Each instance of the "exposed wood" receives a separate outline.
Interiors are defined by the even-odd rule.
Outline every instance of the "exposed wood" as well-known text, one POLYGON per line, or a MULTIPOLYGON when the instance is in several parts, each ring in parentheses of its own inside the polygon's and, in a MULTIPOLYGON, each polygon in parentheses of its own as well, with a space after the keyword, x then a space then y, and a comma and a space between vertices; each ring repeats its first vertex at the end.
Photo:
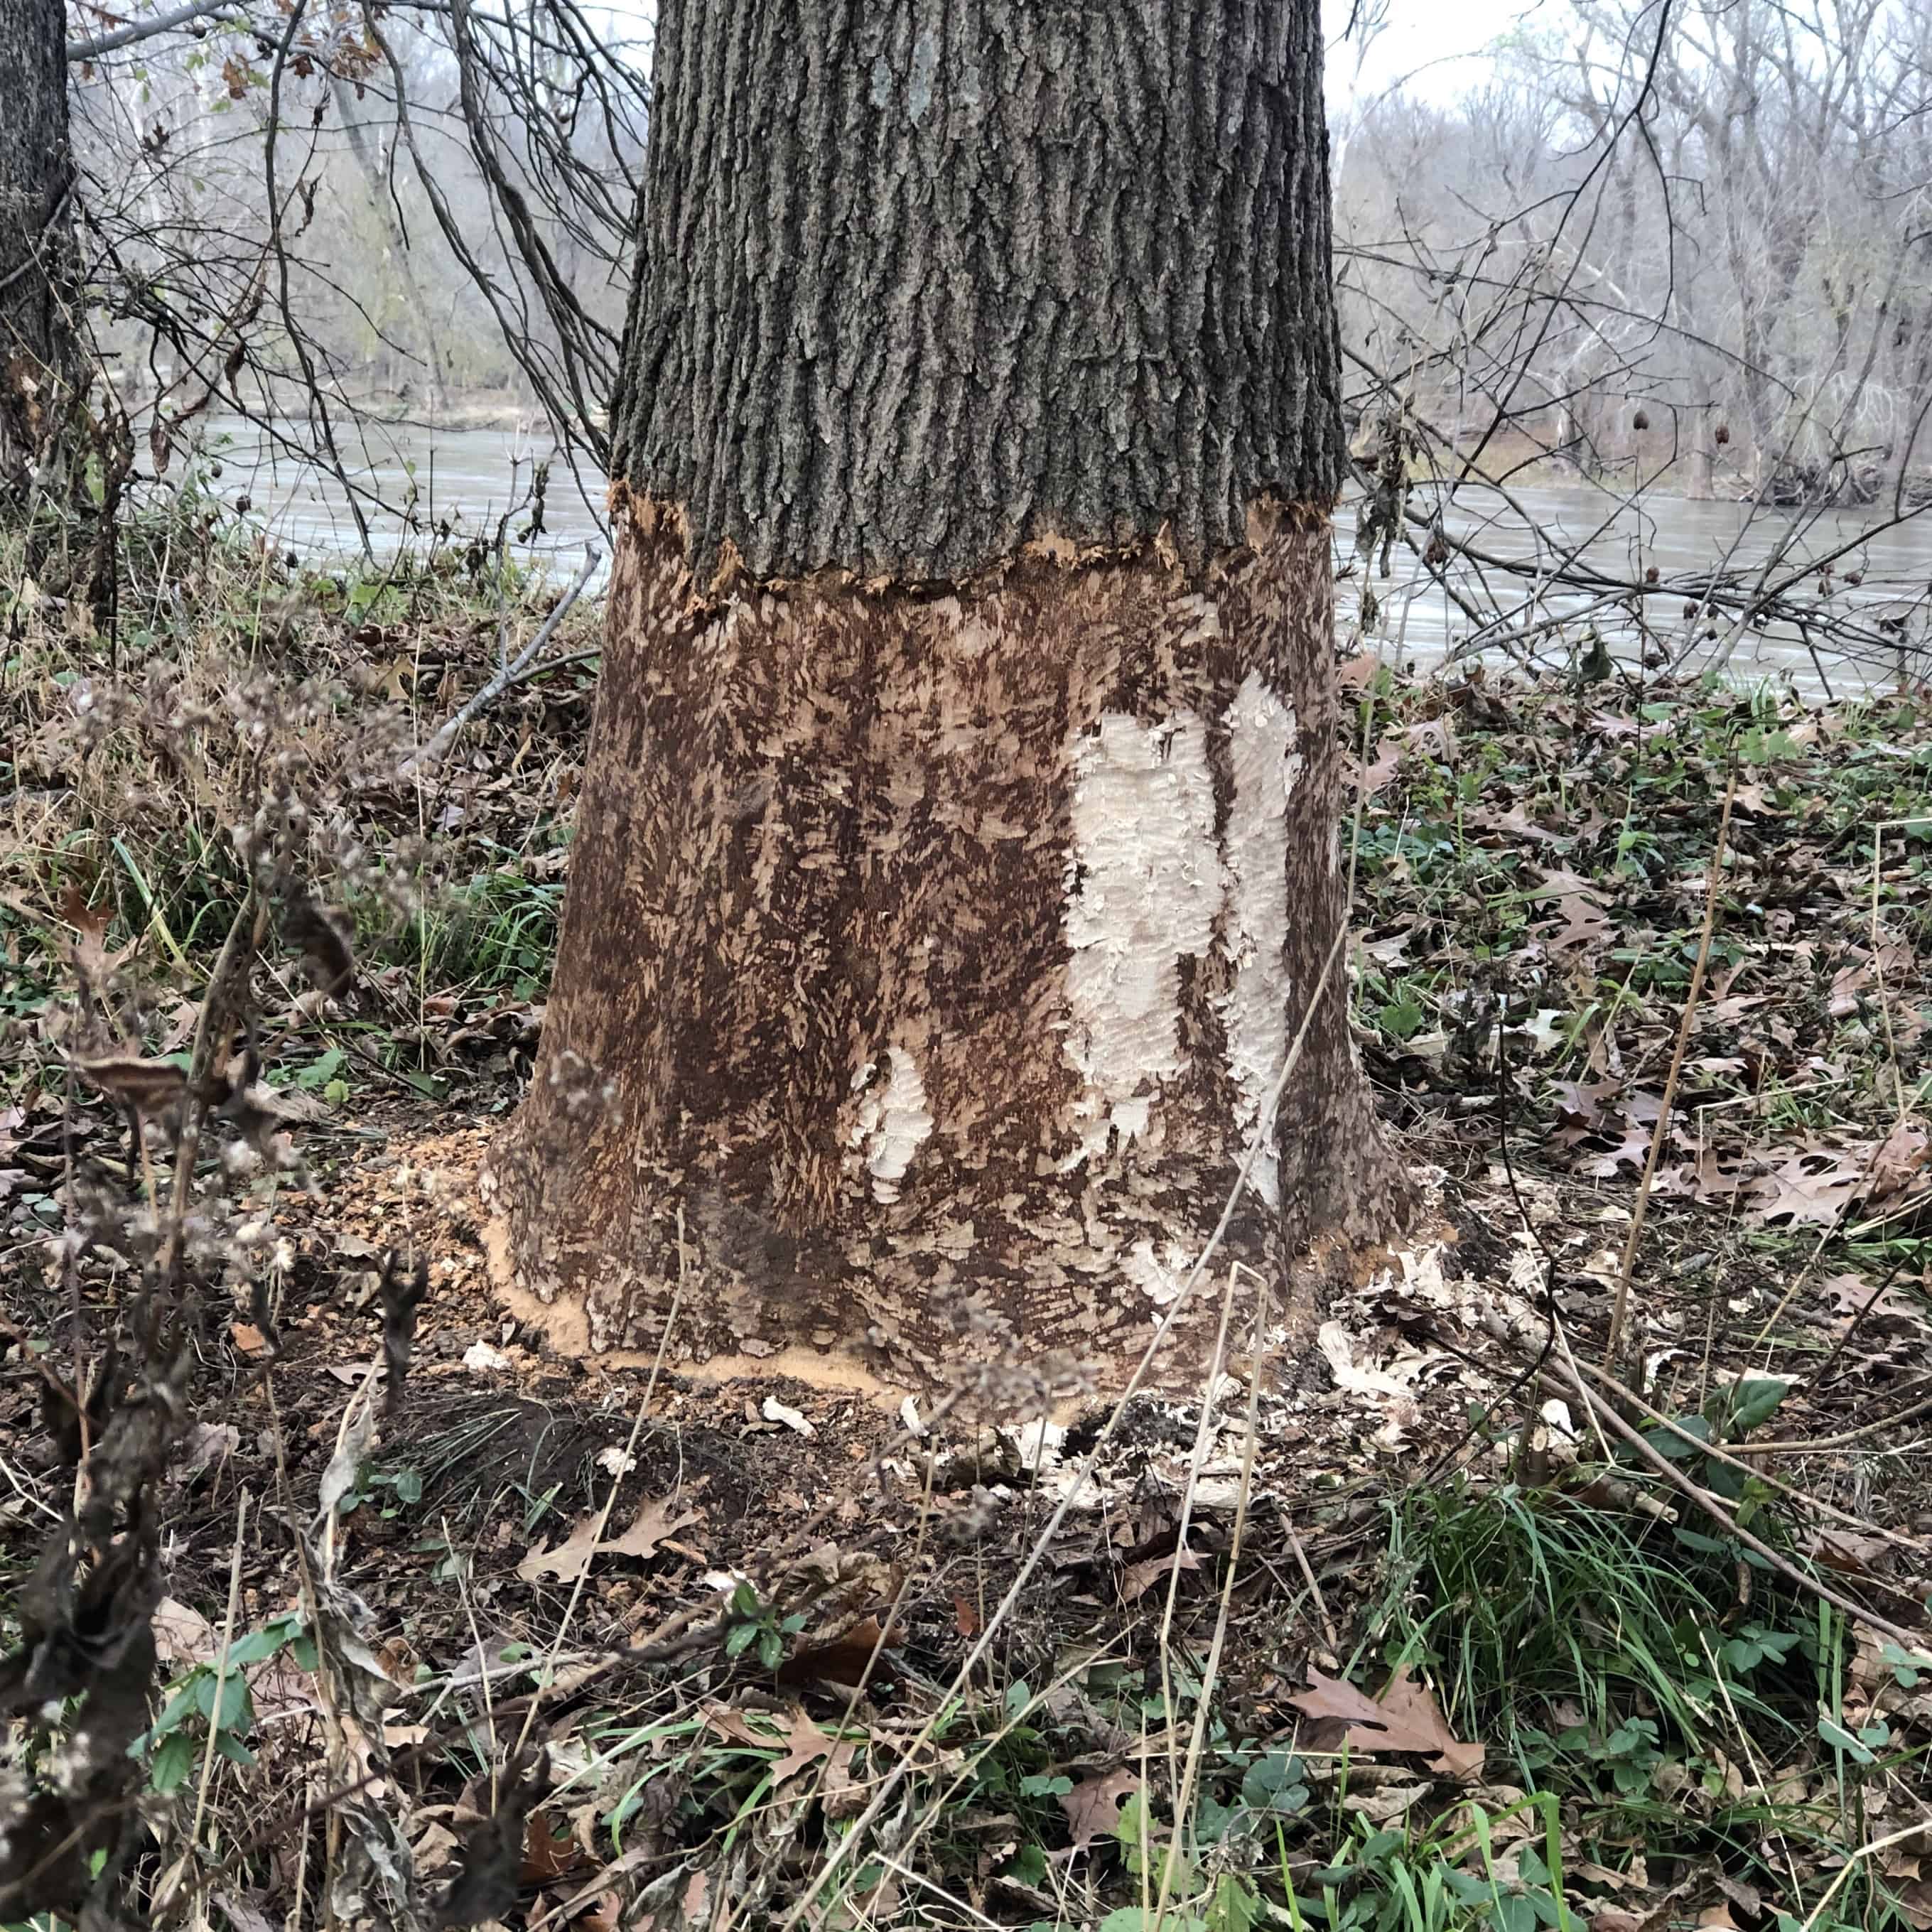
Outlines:
POLYGON ((1334 832, 1339 802, 1328 514, 1342 465, 1316 10, 1312 3, 1048 8, 988 0, 936 4, 662 6, 645 238, 616 419, 618 531, 604 665, 539 1076, 492 1163, 513 1274, 572 1348, 656 1350, 676 1298, 679 1358, 836 1351, 902 1375, 987 1364, 1024 1383, 1052 1355, 1103 1364, 1138 1348, 1214 1229, 1306 1006, 1304 1052, 1216 1263, 1259 1270, 1305 1323, 1308 1259, 1385 1232, 1404 1190, 1382 1151, 1348 1035, 1345 985, 1320 974, 1346 914, 1334 832))

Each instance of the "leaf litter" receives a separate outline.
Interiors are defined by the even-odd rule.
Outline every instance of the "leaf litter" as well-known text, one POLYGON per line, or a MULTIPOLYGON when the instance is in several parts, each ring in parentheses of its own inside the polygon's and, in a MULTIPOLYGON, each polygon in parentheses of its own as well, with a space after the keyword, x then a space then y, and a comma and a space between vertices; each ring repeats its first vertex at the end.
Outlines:
MULTIPOLYGON (((1516 1786, 1477 1783, 1503 1732, 1486 1735, 1440 1661, 1388 1648, 1392 1530, 1418 1474, 1535 1499, 1550 1534, 1580 1523, 1679 1551, 1707 1534, 1682 1497, 1605 1468, 1575 1396, 1570 1426, 1524 1366, 1563 1344, 1588 1358, 1632 1190, 1663 1108, 1724 758, 1744 758, 1708 994, 1666 1123, 1640 1253, 1645 1396, 1720 1441, 1745 1362, 1786 1372, 1779 1433, 1826 1437, 1904 1404, 1925 1342, 1923 840, 1870 829, 1923 793, 1928 734, 1897 704, 1806 713, 1688 688, 1378 687, 1359 840, 1360 1033, 1385 1112, 1430 1166, 1450 1238, 1420 1243, 1336 1292, 1299 1381, 1264 1390, 1250 1504, 1250 1546, 1190 1832, 1260 1900, 1268 1858, 1242 1862, 1259 1821, 1288 1833, 1291 1871, 1354 1859, 1347 1819, 1390 1828, 1426 1862, 1432 1818, 1456 1882, 1487 1877, 1533 1910, 1549 1904, 1538 1850, 1560 1842, 1598 1924, 1750 1912, 1789 1888, 1789 1858, 1738 1866, 1723 1807, 1774 1802, 1788 1830, 1825 1820, 1848 1760, 1802 1736, 1760 1732, 1757 1768, 1666 1710, 1548 1697, 1535 1712, 1556 1810, 1548 1824, 1516 1786), (1626 1799, 1674 1805, 1684 1822, 1633 1852, 1626 1799), (1510 1850, 1486 1870, 1462 1818, 1510 1850), (1506 1045, 1504 1105, 1492 1051, 1498 1012, 1506 1045)), ((278 1197, 261 1252, 284 1246, 272 1324, 248 1305, 218 1331, 219 1436, 170 1476, 184 1557, 163 1628, 176 1674, 211 1670, 232 1505, 280 1456, 304 1510, 326 1492, 381 1640, 363 1646, 364 1686, 400 1768, 389 1784, 446 1876, 444 1913, 526 1925, 564 1910, 578 1875, 563 1819, 582 1813, 621 1868, 578 1924, 701 1922, 715 1896, 783 1900, 817 1818, 849 1822, 901 1766, 920 1791, 956 1792, 935 1870, 1000 1914, 1052 1917, 1081 1849, 1078 1916, 1138 1897, 1187 1720, 1156 1640, 1172 1586, 1176 1638, 1205 1654, 1250 1446, 1239 1384, 1138 1403, 1114 1453, 1082 1475, 1098 1412, 927 1424, 798 1384, 715 1388, 668 1376, 630 1455, 644 1378, 560 1360, 490 1294, 473 1176, 497 1112, 525 1076, 542 1016, 541 980, 410 995, 416 970, 350 942, 326 880, 283 925, 325 994, 357 970, 375 1001, 416 1011, 410 1050, 442 1096, 332 1063, 326 1006, 292 1004, 279 1021, 314 1084, 261 1132, 304 1131, 325 1198, 278 1197), (532 1707, 553 1790, 512 1829, 441 1782, 432 1751, 532 1707), (393 1406, 340 1430, 353 1390, 334 1378, 388 1334, 393 1406), (949 1718, 949 1676, 1018 1592, 998 1633, 997 1673, 949 1718), (411 1334, 384 1307, 380 1257, 422 1258, 411 1334), (1059 1542, 1021 1580, 1040 1516, 1078 1492, 1059 1542), (728 1648, 734 1627, 773 1634, 780 1664, 728 1648), (580 1585, 578 1618, 543 1690, 565 1598, 580 1585), (774 1796, 741 1816, 742 1779, 756 1765, 774 1796)), ((182 1002, 200 988, 165 986, 172 1030, 130 1055, 88 1052, 101 1077, 74 1113, 55 1076, 77 1058, 70 1021, 50 1004, 16 1037, 17 1073, 0 1117, 0 1211, 14 1216, 8 1317, 20 1336, 70 1344, 46 1289, 69 1151, 91 1185, 112 1181, 124 1114, 163 1112, 178 1099, 182 1002)), ((583 728, 581 693, 554 711, 537 696, 445 776, 478 854, 553 807, 583 728), (554 794, 505 776, 517 734, 549 733, 554 794)), ((1897 1609, 1924 1569, 1912 1472, 1878 1492, 1847 1483, 1876 1532, 1839 1522, 1797 1526, 1788 1544, 1897 1609)), ((1844 1735, 1932 1740, 1932 1701, 1910 1659, 1856 1646, 1844 1735)), ((1706 1634, 1773 1672, 1800 1612, 1748 1576, 1706 1634)), ((110 898, 69 896, 64 943, 92 984, 128 969, 110 898)), ((314 1701, 278 1704, 238 1746, 264 1779, 300 1780, 314 1701)), ((257 1535, 244 1551, 243 1622, 298 1612, 285 1564, 257 1535)), ((283 1916, 293 1875, 262 1850, 224 1895, 283 1916)), ((1902 1767, 1860 1789, 1874 1817, 1922 1801, 1902 1767)), ((217 1805, 247 1808, 244 1768, 218 1753, 217 1805)), ((112 1321, 108 1274, 83 1262, 82 1300, 112 1321)), ((1835 1824, 1805 1826, 1814 1899, 1835 1824)), ((1191 1902, 1223 1895, 1177 1867, 1169 1882, 1191 1902)), ((536 851, 522 884, 547 890, 554 852, 536 851)))

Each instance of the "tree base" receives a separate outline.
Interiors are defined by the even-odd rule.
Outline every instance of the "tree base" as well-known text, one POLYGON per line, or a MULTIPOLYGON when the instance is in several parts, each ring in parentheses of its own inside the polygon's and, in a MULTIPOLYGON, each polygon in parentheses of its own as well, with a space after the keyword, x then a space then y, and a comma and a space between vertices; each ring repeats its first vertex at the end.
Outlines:
POLYGON ((1307 1028, 1273 1137, 1172 1340, 1177 1360, 1198 1359, 1224 1271, 1237 1264, 1276 1286, 1280 1318, 1312 1330, 1310 1282, 1400 1223, 1408 1190, 1382 1148, 1348 1038, 1343 964, 1328 523, 1312 511, 1267 506, 1250 513, 1250 543, 1190 575, 1156 544, 1098 555, 1041 544, 968 584, 919 590, 824 576, 794 584, 697 585, 674 508, 622 503, 607 652, 539 1076, 490 1162, 513 1276, 578 1350, 772 1360, 796 1348, 850 1359, 898 1382, 972 1369, 1036 1376, 1050 1358, 1103 1366, 1138 1358, 1220 1222, 1297 1030, 1307 1028))

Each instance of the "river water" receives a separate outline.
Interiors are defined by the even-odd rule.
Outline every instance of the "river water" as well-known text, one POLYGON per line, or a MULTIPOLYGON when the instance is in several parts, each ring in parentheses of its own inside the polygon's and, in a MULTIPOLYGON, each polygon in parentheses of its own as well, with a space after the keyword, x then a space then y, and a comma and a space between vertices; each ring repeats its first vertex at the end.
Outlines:
MULTIPOLYGON (((1593 626, 1612 656, 1626 662, 1684 654, 1692 667, 1719 660, 1742 679, 1784 673, 1814 696, 1924 677, 1932 590, 1932 513, 1888 530, 1878 512, 1778 510, 1739 502, 1646 495, 1634 504, 1612 488, 1581 482, 1530 484, 1507 493, 1468 485, 1451 497, 1420 487, 1411 508, 1441 513, 1444 529, 1499 565, 1455 556, 1447 568, 1449 584, 1486 620, 1480 626, 1406 545, 1397 544, 1388 578, 1354 554, 1355 506, 1346 503, 1336 521, 1340 628, 1343 638, 1423 669, 1450 655, 1502 659, 1504 648, 1559 666, 1587 647, 1593 626), (1704 612, 1689 620, 1684 583, 1719 569, 1804 580, 1794 594, 1808 621, 1750 632, 1704 612), (1636 615, 1628 604, 1537 580, 1570 556, 1636 581, 1654 568, 1661 583, 1636 615), (1366 632, 1360 622, 1364 574, 1379 609, 1366 632), (1833 638, 1831 618, 1852 618, 1864 639, 1833 638), (1836 560, 1823 592, 1809 568, 1827 556, 1836 560)), ((413 503, 416 531, 395 514, 368 506, 370 548, 382 558, 446 525, 454 542, 494 536, 507 512, 510 554, 573 577, 590 541, 607 550, 602 478, 576 475, 545 436, 518 431, 371 424, 342 428, 338 448, 352 482, 395 508, 413 503), (529 494, 538 465, 550 463, 541 530, 530 530, 529 494)), ((246 497, 250 518, 280 545, 304 554, 356 553, 362 541, 342 482, 238 418, 208 424, 203 456, 220 468, 213 486, 230 506, 246 497)))

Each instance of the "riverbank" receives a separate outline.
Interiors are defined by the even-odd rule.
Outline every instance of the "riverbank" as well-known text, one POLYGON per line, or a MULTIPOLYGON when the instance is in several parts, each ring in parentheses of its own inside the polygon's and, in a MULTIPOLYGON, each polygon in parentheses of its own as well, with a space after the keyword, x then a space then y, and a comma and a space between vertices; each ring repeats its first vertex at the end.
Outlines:
POLYGON ((1318 1355, 1268 1378, 1143 1400, 1101 1444, 1107 1415, 902 1414, 788 1384, 724 1385, 561 1360, 494 1307, 481 1246, 477 1163, 532 1069, 592 692, 596 614, 566 620, 554 672, 514 687, 429 778, 398 768, 542 621, 556 586, 452 549, 431 571, 301 576, 213 544, 156 580, 130 567, 118 645, 76 638, 42 604, 8 611, 0 790, 0 1283, 12 1388, 0 1564, 20 1594, 74 1478, 39 1415, 41 1367, 99 1357, 152 1244, 167 1150, 130 1144, 121 1089, 75 1078, 75 1060, 185 1052, 251 878, 234 830, 268 824, 305 897, 348 915, 353 974, 322 998, 314 933, 268 936, 250 983, 273 1159, 209 1186, 182 1394, 193 1418, 150 1498, 170 1526, 157 1694, 138 1748, 131 1910, 179 1876, 274 1923, 316 1904, 326 1792, 354 1786, 356 1828, 398 1864, 517 1930, 784 1917, 817 1888, 828 1922, 1143 1927, 1159 1899, 1188 1928, 1725 1925, 1916 1926, 1932 1902, 1910 1841, 1866 1850, 1925 1814, 1932 1700, 1920 1670, 1932 1474, 1918 1430, 1932 1235, 1923 1100, 1932 1000, 1932 712, 1906 697, 1832 704, 1665 678, 1416 682, 1348 660, 1357 1034, 1385 1120, 1438 1204, 1413 1245, 1327 1310, 1318 1355), (427 1261, 410 1368, 377 1431, 343 1460, 397 1295, 392 1247, 427 1261), (1592 1376, 1625 1271, 1645 1385, 1628 1395, 1592 1376), (532 1716, 538 1772, 506 1771, 511 1738, 532 1716))

